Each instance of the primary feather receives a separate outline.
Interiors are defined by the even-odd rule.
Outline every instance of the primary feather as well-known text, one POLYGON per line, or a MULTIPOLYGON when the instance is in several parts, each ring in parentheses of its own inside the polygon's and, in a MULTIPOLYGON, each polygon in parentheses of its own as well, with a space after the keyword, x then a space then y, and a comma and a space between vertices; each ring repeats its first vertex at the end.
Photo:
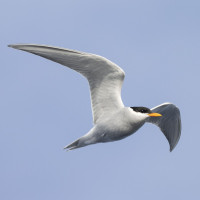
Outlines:
POLYGON ((164 134, 168 141, 170 145, 170 151, 172 151, 174 149, 178 142, 180 138, 181 132, 181 125, 180 110, 173 104, 169 103, 166 103, 159 105, 151 109, 152 112, 158 113, 162 114, 162 117, 158 118, 148 118, 147 121, 148 122, 152 123, 158 126, 164 134))
POLYGON ((103 57, 96 55, 68 49, 53 47, 41 45, 27 44, 21 45, 10 45, 10 47, 29 52, 40 56, 61 64, 70 68, 78 72, 84 76, 88 80, 90 88, 92 105, 93 119, 94 124, 109 113, 113 112, 117 108, 124 107, 123 103, 121 99, 121 90, 125 74, 122 69, 112 62, 103 57))

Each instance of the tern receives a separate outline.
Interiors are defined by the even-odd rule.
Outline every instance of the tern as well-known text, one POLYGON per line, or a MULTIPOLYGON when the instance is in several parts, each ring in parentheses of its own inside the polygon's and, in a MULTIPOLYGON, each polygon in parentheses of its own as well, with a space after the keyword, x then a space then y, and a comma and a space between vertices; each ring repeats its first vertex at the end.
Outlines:
POLYGON ((107 59, 101 56, 89 53, 73 50, 43 45, 27 44, 16 44, 7 46, 31 53, 53 61, 68 67, 80 73, 88 80, 90 89, 93 119, 94 125, 89 132, 65 147, 63 149, 71 150, 97 143, 102 143, 115 141, 123 139, 133 134, 147 122, 152 123, 158 126, 164 134, 168 141, 170 146, 170 152, 174 149, 178 142, 181 134, 181 123, 180 110, 173 103, 164 103, 151 109, 144 107, 125 107, 121 98, 121 90, 125 74, 123 70, 119 66, 107 59))

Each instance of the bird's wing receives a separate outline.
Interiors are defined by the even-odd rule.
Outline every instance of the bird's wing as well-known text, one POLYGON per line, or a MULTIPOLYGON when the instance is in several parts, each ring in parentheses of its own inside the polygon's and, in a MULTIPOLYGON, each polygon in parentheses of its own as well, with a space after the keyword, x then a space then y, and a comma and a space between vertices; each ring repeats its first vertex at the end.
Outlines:
POLYGON ((18 44, 16 45, 9 45, 9 47, 29 52, 40 56, 56 62, 66 66, 78 72, 87 78, 90 86, 91 98, 92 103, 93 121, 95 124, 100 119, 105 118, 103 117, 110 114, 115 110, 124 106, 121 97, 121 89, 125 75, 123 70, 118 66, 112 62, 105 58, 100 56, 88 53, 67 49, 48 46, 43 45, 25 44, 18 44))
POLYGON ((165 103, 151 109, 152 112, 159 113, 163 115, 160 117, 151 117, 147 119, 147 121, 154 124, 158 126, 164 134, 168 141, 170 146, 170 151, 172 151, 174 149, 178 142, 180 138, 181 134, 181 121, 180 110, 173 104, 169 103, 165 103))

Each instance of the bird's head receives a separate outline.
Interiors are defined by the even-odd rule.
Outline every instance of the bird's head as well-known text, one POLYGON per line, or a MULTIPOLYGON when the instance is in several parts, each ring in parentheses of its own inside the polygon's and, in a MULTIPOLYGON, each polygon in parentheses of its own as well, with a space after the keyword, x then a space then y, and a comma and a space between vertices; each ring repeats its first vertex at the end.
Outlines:
POLYGON ((144 115, 146 116, 144 117, 161 117, 162 115, 158 113, 153 113, 149 108, 145 107, 130 107, 132 110, 139 114, 140 113, 144 115))

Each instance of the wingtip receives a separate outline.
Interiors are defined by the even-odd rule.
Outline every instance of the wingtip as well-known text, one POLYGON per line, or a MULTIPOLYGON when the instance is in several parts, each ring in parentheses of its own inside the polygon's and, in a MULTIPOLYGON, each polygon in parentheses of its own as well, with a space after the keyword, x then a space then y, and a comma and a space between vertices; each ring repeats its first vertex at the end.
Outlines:
POLYGON ((170 151, 171 153, 174 149, 176 145, 175 146, 171 146, 170 144, 170 151))
POLYGON ((28 44, 10 44, 7 46, 15 49, 20 49, 26 46, 28 46, 28 44))
POLYGON ((17 49, 17 45, 18 46, 20 45, 10 44, 9 43, 8 47, 17 49))

